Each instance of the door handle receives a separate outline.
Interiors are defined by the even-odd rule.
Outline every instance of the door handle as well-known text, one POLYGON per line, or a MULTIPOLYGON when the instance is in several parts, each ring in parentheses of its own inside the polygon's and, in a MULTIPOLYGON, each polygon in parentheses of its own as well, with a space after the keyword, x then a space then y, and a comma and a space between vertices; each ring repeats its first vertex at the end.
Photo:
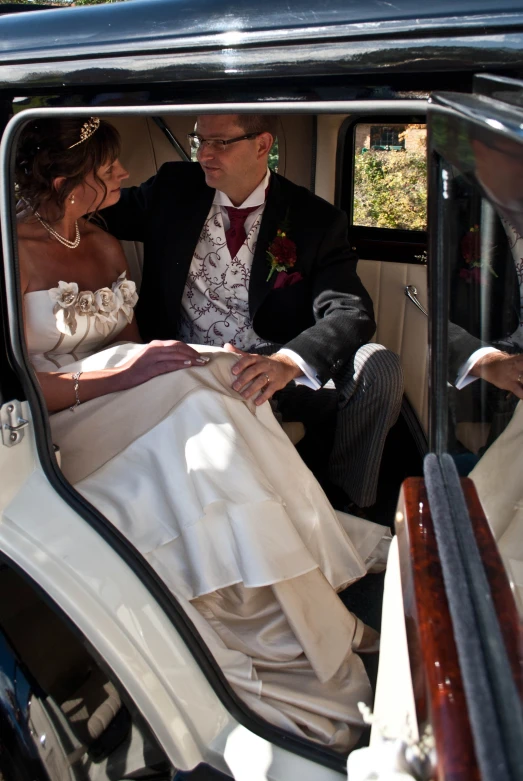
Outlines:
POLYGON ((404 292, 407 298, 414 303, 417 308, 426 316, 428 317, 428 312, 425 308, 420 302, 417 297, 417 288, 413 285, 408 285, 404 288, 404 292))

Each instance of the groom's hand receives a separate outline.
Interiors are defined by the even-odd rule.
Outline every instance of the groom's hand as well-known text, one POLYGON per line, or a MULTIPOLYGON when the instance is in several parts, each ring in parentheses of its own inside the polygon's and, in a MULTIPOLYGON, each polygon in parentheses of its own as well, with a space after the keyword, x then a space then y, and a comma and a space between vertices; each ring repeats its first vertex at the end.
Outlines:
POLYGON ((263 356, 242 351, 230 344, 226 344, 224 349, 242 356, 232 369, 232 373, 236 377, 231 387, 247 399, 255 397, 254 403, 259 406, 272 397, 275 392, 283 388, 294 379, 302 374, 301 370, 291 359, 284 355, 263 356))
POLYGON ((506 390, 511 392, 519 398, 523 400, 523 356, 520 354, 512 355, 499 351, 495 351, 482 356, 474 365, 470 371, 471 375, 479 377, 501 389, 506 390))

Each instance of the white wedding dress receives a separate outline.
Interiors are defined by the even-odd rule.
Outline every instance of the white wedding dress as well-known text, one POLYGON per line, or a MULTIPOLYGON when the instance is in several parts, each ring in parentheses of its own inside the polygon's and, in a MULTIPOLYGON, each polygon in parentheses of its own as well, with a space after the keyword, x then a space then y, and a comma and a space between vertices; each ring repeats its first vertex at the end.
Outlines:
MULTIPOLYGON (((123 533, 155 569, 183 605, 234 689, 251 707, 275 725, 346 752, 359 737, 363 724, 357 703, 371 701, 371 689, 361 660, 355 652, 364 626, 344 607, 336 592, 365 575, 371 565, 384 565, 390 539, 388 528, 336 512, 275 419, 268 403, 256 408, 231 389, 231 368, 237 359, 225 350, 197 347, 211 357, 209 364, 163 375, 133 389, 110 394, 50 416, 53 440, 60 448, 62 469, 69 481, 123 533)), ((122 275, 113 286, 91 294, 65 282, 53 290, 25 294, 25 323, 30 356, 36 371, 82 371, 115 367, 143 346, 128 343, 109 346, 131 317, 136 298, 133 285, 122 275)))

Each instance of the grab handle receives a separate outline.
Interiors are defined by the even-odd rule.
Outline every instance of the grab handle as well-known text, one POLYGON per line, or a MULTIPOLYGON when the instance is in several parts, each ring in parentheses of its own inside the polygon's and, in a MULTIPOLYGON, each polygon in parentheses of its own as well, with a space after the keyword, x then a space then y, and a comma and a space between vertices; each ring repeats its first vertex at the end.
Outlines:
POLYGON ((408 299, 413 302, 416 306, 424 315, 428 317, 428 312, 425 308, 420 302, 417 297, 417 288, 413 285, 407 285, 404 290, 404 292, 408 299))

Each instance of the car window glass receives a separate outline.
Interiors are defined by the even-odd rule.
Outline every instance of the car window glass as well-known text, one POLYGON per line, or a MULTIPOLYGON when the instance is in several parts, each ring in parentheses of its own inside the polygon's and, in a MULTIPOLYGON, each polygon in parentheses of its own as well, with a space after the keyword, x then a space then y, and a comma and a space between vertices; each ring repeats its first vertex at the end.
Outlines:
POLYGON ((449 266, 448 359, 448 447, 462 476, 470 476, 475 484, 512 584, 519 607, 523 609, 523 498, 518 465, 523 436, 523 335, 523 147, 512 139, 478 134, 459 141, 468 147, 467 156, 462 155, 459 168, 450 163, 446 171, 448 204, 445 209, 444 248, 449 266))
POLYGON ((369 227, 422 231, 426 229, 426 170, 426 126, 422 124, 383 124, 363 122, 356 125, 354 135, 354 158, 353 225, 369 227))

